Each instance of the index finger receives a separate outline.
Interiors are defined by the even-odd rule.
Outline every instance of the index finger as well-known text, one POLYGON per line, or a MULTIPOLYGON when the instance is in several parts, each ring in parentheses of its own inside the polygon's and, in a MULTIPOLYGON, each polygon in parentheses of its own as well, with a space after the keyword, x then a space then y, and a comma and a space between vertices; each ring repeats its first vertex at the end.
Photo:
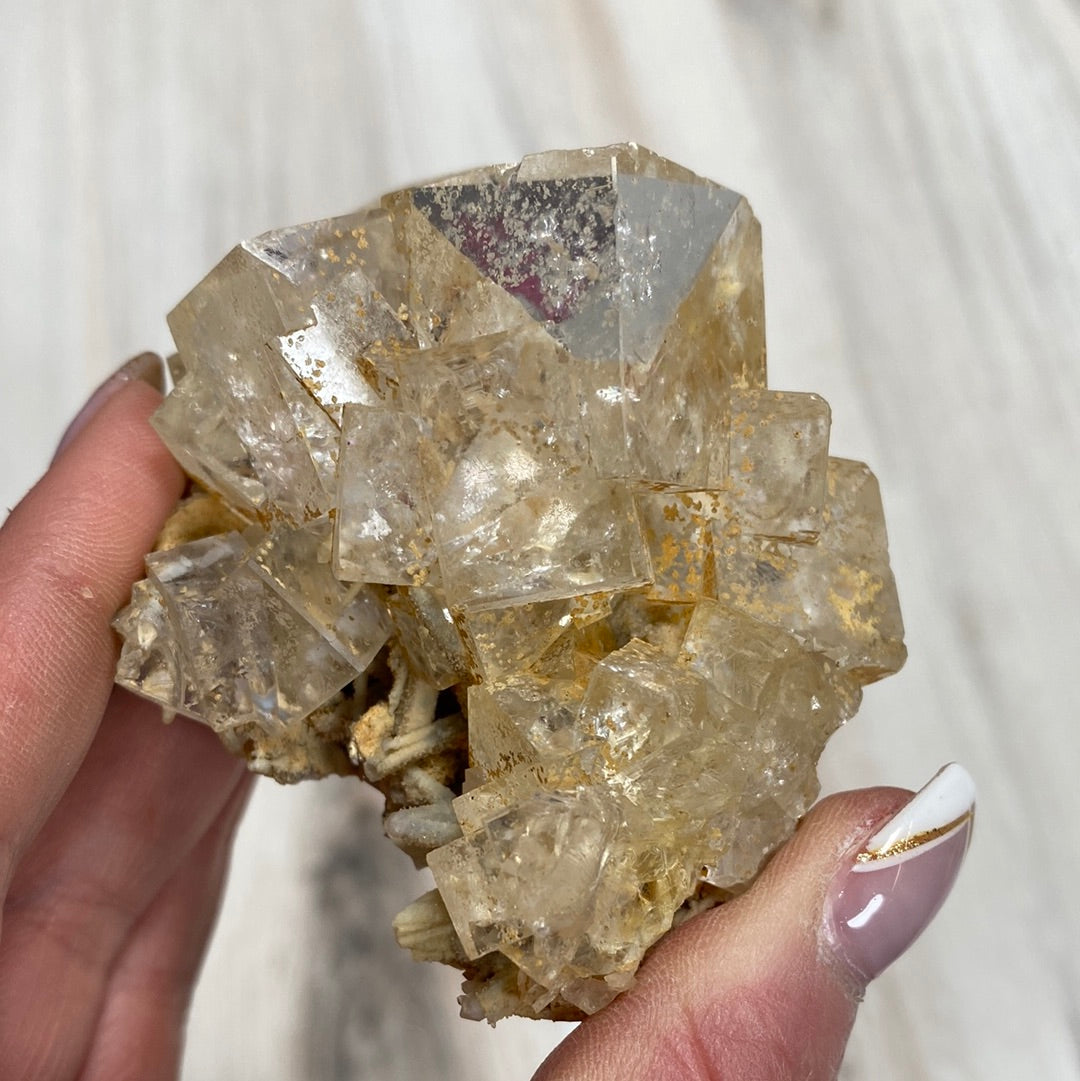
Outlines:
POLYGON ((182 490, 184 476, 147 422, 161 395, 147 383, 135 380, 124 384, 107 398, 0 529, 0 894, 5 888, 19 853, 44 821, 81 762, 95 734, 110 693, 118 650, 110 622, 117 609, 126 601, 133 581, 142 575, 143 557, 182 490))

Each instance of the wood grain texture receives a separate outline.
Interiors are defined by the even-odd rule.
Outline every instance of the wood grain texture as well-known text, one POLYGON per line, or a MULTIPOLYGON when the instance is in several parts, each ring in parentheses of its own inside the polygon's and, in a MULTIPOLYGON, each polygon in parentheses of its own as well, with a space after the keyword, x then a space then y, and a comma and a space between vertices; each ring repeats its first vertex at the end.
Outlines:
MULTIPOLYGON (((465 0, 155 3, 130 0, 37 4, 0 0, 0 441, 0 503, 10 507, 44 466, 64 425, 95 382, 134 351, 168 346, 163 314, 235 241, 267 228, 336 212, 419 178, 540 149, 633 139, 748 194, 764 224, 771 384, 822 393, 833 405, 833 452, 869 461, 881 479, 911 653, 905 672, 868 692, 861 715, 833 741, 823 765, 827 789, 887 782, 917 787, 945 760, 963 760, 981 785, 977 838, 955 895, 918 945, 868 992, 842 1077, 1080 1081, 1080 868, 1078 862, 1080 731, 1075 683, 1080 632, 1080 356, 1080 6, 1066 1, 688 0, 677 7, 636 0, 465 0)), ((453 976, 413 966, 391 942, 389 916, 425 886, 399 853, 378 841, 376 800, 340 782, 290 791, 262 784, 243 827, 221 925, 193 1008, 185 1079, 526 1078, 561 1032, 557 1026, 506 1024, 493 1031, 455 1019, 453 976)))

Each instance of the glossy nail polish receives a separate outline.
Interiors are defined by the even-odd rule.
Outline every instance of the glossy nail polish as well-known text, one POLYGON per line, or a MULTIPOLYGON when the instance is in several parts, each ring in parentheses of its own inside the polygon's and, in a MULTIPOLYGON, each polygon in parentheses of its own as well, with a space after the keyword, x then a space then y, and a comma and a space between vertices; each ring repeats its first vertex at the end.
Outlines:
POLYGON ((975 785, 967 771, 955 763, 944 767, 907 805, 874 833, 832 885, 828 898, 826 934, 833 948, 861 982, 868 983, 905 951, 932 920, 953 886, 971 838, 975 804, 975 785))

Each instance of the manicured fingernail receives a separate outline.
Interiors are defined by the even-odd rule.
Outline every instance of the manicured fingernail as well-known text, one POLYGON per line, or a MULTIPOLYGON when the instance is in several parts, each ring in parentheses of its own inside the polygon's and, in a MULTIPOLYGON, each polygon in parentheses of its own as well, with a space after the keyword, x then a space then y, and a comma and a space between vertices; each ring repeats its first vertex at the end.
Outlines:
POLYGON ((945 767, 898 812, 868 840, 851 863, 832 884, 827 905, 827 935, 834 948, 860 981, 870 982, 903 953, 934 918, 953 886, 971 838, 975 806, 975 785, 967 771, 955 763, 945 767))
POLYGON ((164 391, 164 367, 161 357, 151 352, 145 352, 131 359, 97 388, 70 424, 64 433, 53 456, 53 462, 86 426, 98 411, 122 386, 135 381, 144 381, 160 391, 164 391))

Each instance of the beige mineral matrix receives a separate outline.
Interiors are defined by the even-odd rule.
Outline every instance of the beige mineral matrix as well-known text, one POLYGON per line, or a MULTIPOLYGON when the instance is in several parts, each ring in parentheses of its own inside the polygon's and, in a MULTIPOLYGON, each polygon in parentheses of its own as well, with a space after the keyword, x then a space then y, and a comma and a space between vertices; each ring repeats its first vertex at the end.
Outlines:
POLYGON ((760 227, 745 198, 635 145, 540 154, 393 193, 360 212, 262 235, 237 247, 171 312, 173 388, 152 423, 193 480, 115 624, 124 640, 117 682, 211 728, 254 769, 285 782, 335 773, 361 776, 386 794, 386 835, 434 874, 435 886, 395 920, 397 938, 419 958, 443 961, 464 971, 464 1016, 583 1017, 630 986, 643 955, 675 922, 742 891, 817 795, 816 762, 829 735, 858 709, 862 686, 898 670, 906 655, 877 482, 865 464, 829 456, 830 409, 816 394, 767 388, 760 227))

